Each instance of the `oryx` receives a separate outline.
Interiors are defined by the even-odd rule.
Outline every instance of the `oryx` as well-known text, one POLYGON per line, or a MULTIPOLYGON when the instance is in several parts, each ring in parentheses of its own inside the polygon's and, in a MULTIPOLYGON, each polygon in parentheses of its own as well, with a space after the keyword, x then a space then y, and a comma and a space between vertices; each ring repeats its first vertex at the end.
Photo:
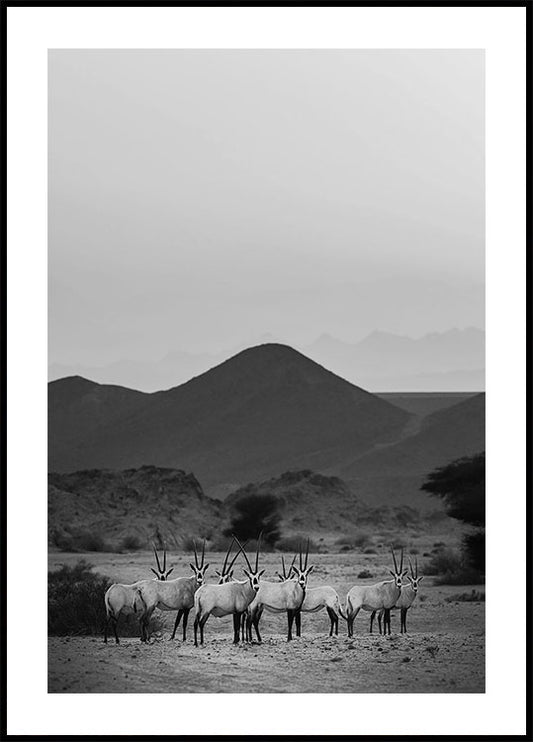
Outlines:
POLYGON ((353 636, 353 622, 361 609, 368 611, 384 611, 384 617, 383 621, 384 633, 390 633, 390 610, 398 601, 402 588, 402 578, 408 572, 403 570, 403 548, 401 552, 400 568, 398 567, 394 550, 391 548, 395 571, 389 570, 394 579, 370 585, 361 585, 352 587, 346 597, 346 619, 348 623, 348 637, 353 636))
POLYGON ((234 537, 236 542, 246 561, 248 568, 243 570, 247 578, 245 581, 232 581, 217 585, 207 584, 200 587, 194 597, 195 615, 194 628, 195 646, 198 646, 197 633, 200 628, 200 643, 203 644, 204 632, 204 626, 210 615, 221 617, 228 615, 233 615, 234 634, 234 644, 238 644, 240 639, 240 631, 241 617, 255 596, 260 584, 259 579, 264 570, 259 571, 259 555, 261 536, 258 537, 256 552, 255 567, 252 568, 245 551, 238 539, 234 537))
POLYGON ((183 616, 183 641, 185 641, 188 616, 194 602, 194 595, 196 591, 203 583, 209 564, 205 564, 205 540, 204 538, 201 561, 199 560, 195 541, 194 548, 195 564, 189 563, 194 575, 190 577, 181 577, 165 581, 155 580, 142 582, 139 586, 142 598, 146 604, 140 620, 141 632, 141 641, 148 641, 148 625, 153 611, 157 608, 164 611, 171 610, 178 610, 172 634, 169 639, 173 640, 180 621, 183 616))
POLYGON ((295 576, 276 583, 261 580, 257 594, 249 608, 249 617, 247 623, 247 631, 248 639, 252 640, 252 624, 255 630, 257 639, 261 643, 261 638, 259 630, 259 623, 264 609, 274 613, 287 613, 288 625, 288 632, 287 641, 292 640, 292 626, 295 619, 297 631, 299 624, 299 613, 304 600, 308 576, 313 569, 312 565, 308 567, 309 540, 308 538, 305 560, 303 560, 301 547, 299 553, 299 568, 294 563, 290 566, 295 576))
MULTIPOLYGON (((338 594, 334 588, 326 585, 321 586, 311 587, 306 588, 304 600, 300 610, 303 612, 317 612, 326 608, 330 621, 330 637, 334 633, 338 636, 338 618, 339 614, 344 618, 338 594)), ((277 573, 280 581, 284 581, 290 578, 295 559, 294 557, 288 571, 286 572, 284 560, 282 555, 282 574, 277 573)), ((299 614, 296 615, 296 630, 297 636, 301 636, 301 622, 299 614)))
MULTIPOLYGON (((418 577, 418 570, 417 557, 415 557, 415 570, 409 558, 409 566, 412 575, 407 575, 408 584, 402 585, 401 593, 394 607, 400 609, 400 633, 406 633, 406 620, 407 612, 417 596, 419 583, 423 578, 423 576, 418 577)), ((382 622, 383 610, 379 610, 378 615, 379 633, 382 634, 382 622)), ((373 621, 377 611, 373 611, 371 615, 370 626, 370 634, 372 631, 373 621)))

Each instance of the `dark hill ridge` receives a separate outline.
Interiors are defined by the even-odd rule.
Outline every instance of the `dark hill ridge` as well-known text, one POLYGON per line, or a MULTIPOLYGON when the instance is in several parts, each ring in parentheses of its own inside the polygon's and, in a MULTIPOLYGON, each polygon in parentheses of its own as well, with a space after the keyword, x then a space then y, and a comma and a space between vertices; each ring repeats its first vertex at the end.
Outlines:
POLYGON ((356 525, 360 508, 356 497, 342 480, 333 476, 328 477, 309 470, 287 472, 278 477, 259 483, 252 483, 238 489, 226 499, 225 504, 231 509, 241 497, 264 495, 273 495, 278 499, 283 533, 299 532, 318 533, 331 532, 356 525))
POLYGON ((192 470, 206 488, 278 475, 282 470, 307 468, 320 469, 334 466, 352 454, 361 454, 377 443, 384 443, 397 437, 410 417, 408 413, 333 374, 288 346, 267 344, 245 350, 227 361, 182 385, 166 391, 147 394, 70 378, 54 382, 49 387, 50 408, 49 469, 60 471, 93 468, 120 469, 148 464, 192 470))
POLYGON ((92 469, 68 474, 49 473, 48 513, 50 541, 59 545, 66 539, 81 532, 96 534, 118 547, 125 536, 135 536, 144 546, 160 537, 170 544, 176 539, 218 528, 223 510, 221 503, 206 497, 197 479, 181 470, 144 466, 138 469, 118 471, 92 469))

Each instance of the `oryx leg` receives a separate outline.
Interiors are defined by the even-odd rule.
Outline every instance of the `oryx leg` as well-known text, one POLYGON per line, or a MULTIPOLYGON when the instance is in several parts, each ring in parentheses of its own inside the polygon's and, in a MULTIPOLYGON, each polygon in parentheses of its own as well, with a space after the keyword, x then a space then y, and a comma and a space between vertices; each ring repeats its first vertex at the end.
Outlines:
POLYGON ((207 614, 201 618, 199 626, 200 626, 200 642, 202 646, 204 642, 204 629, 205 623, 206 623, 209 616, 209 614, 207 614))
POLYGON ((155 607, 147 610, 143 612, 140 618, 141 638, 141 642, 149 642, 150 637, 148 627, 155 607))
POLYGON ((380 610, 378 613, 378 618, 379 632, 380 636, 383 632, 382 629, 382 624, 383 612, 380 610))
POLYGON ((348 624, 348 633, 349 637, 353 637, 353 627, 354 621, 360 610, 360 607, 357 607, 352 614, 349 619, 348 624))
POLYGON ((332 608, 328 607, 327 608, 327 612, 330 619, 330 628, 329 637, 333 636, 333 634, 335 627, 336 621, 337 623, 337 634, 338 632, 338 618, 335 612, 332 608))
MULTIPOLYGON (((263 610, 259 609, 254 612, 252 619, 253 626, 254 626, 258 643, 262 643, 262 639, 259 630, 259 622, 261 618, 263 610)), ((249 633, 250 641, 252 641, 252 633, 251 626, 249 623, 250 627, 249 633)))
POLYGON ((240 639, 241 617, 242 614, 236 611, 233 615, 234 635, 234 639, 233 644, 239 644, 240 639))
POLYGON ((292 636, 292 628, 294 617, 294 610, 290 609, 287 610, 288 624, 288 634, 287 641, 291 641, 293 637, 292 636))
POLYGON ((184 609, 183 614, 183 640, 185 643, 186 639, 186 632, 188 621, 188 617, 190 610, 191 609, 184 609))
POLYGON ((406 621, 407 609, 403 608, 401 610, 401 633, 407 633, 406 626, 406 621))
POLYGON ((372 635, 373 631, 373 624, 376 614, 376 610, 372 611, 370 619, 370 632, 372 635))
POLYGON ((299 637, 301 636, 301 612, 300 610, 296 610, 294 615, 296 628, 296 636, 299 637))
POLYGON ((194 646, 198 648, 197 634, 199 622, 199 616, 198 612, 195 616, 194 625, 194 646))
POLYGON ((391 633, 391 613, 390 609, 385 609, 384 612, 383 624, 384 634, 387 634, 387 628, 389 636, 391 633))
POLYGON ((177 614, 172 634, 170 638, 172 641, 175 637, 176 631, 178 627, 183 614, 184 613, 182 609, 180 609, 177 614))

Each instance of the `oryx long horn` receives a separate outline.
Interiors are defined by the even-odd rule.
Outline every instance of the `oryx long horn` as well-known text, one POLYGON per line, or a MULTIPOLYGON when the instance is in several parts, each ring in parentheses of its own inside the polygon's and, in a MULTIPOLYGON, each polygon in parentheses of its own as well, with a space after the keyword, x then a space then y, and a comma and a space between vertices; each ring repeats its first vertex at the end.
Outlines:
POLYGON ((205 567, 204 566, 205 558, 205 550, 206 540, 204 537, 202 552, 202 557, 201 568, 205 567))
POLYGON ((195 564, 198 569, 199 567, 198 557, 195 539, 193 539, 193 544, 195 560, 195 564))
POLYGON ((243 547, 236 536, 233 536, 239 548, 239 554, 241 551, 245 559, 250 572, 253 572, 251 565, 245 551, 243 547))
POLYGON ((415 556, 415 579, 418 578, 418 571, 417 556, 415 556))
POLYGON ((402 572, 403 568, 404 554, 403 546, 401 549, 400 572, 402 572))
POLYGON ((164 547, 163 564, 163 570, 161 571, 165 572, 166 570, 166 547, 164 547))
POLYGON ((396 559, 393 547, 391 545, 391 551, 393 559, 394 564, 395 572, 398 573, 398 568, 396 559))
POLYGON ((287 577, 286 572, 284 558, 282 554, 281 558, 282 564, 282 568, 283 578, 286 579, 287 577))
POLYGON ((301 571, 303 569, 302 558, 302 552, 301 541, 299 544, 299 565, 301 571))
POLYGON ((288 576, 290 576, 290 574, 294 565, 296 559, 296 555, 294 555, 290 566, 288 576))
POLYGON ((308 560, 309 550, 309 537, 307 540, 306 552, 304 566, 304 570, 307 569, 308 560))
POLYGON ((160 573, 164 571, 164 570, 161 569, 161 566, 159 561, 158 554, 156 549, 155 544, 151 544, 153 545, 153 549, 156 560, 157 566, 160 573))
MULTIPOLYGON (((232 560, 229 566, 224 574, 226 574, 230 572, 240 552, 241 551, 237 551, 232 560)), ((242 545, 243 551, 246 545, 247 545, 248 541, 247 541, 242 545)))
POLYGON ((256 548, 256 554, 255 569, 255 573, 257 573, 259 564, 258 565, 260 546, 263 533, 262 531, 261 531, 258 537, 256 548))
POLYGON ((226 573, 227 562, 235 539, 233 536, 230 544, 226 553, 222 569, 222 575, 225 575, 226 573))
POLYGON ((411 562, 410 558, 408 558, 409 565, 412 578, 414 579, 416 578, 412 563, 411 562))

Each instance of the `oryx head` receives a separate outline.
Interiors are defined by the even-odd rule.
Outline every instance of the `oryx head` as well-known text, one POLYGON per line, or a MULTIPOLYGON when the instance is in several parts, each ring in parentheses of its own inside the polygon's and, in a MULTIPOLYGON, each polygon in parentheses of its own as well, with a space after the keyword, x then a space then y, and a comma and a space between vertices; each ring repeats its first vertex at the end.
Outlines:
POLYGON ((283 554, 281 558, 282 564, 282 573, 277 573, 278 577, 281 582, 288 580, 291 576, 294 565, 296 559, 296 555, 295 555, 287 572, 286 569, 283 554))
POLYGON ((199 560, 197 551, 196 546, 195 540, 193 540, 193 544, 195 560, 195 564, 190 563, 190 566, 199 585, 203 584, 205 573, 209 567, 209 563, 204 565, 205 559, 205 544, 206 542, 204 538, 203 543, 201 561, 199 560))
MULTIPOLYGON (((215 570, 215 574, 220 578, 218 584, 224 584, 232 581, 233 577, 233 570, 232 568, 234 564, 236 559, 240 552, 238 550, 228 566, 228 561, 235 538, 233 537, 231 541, 224 560, 222 571, 215 570)), ((245 542, 244 546, 247 544, 245 542)))
POLYGON ((408 579, 414 592, 416 593, 418 589, 418 585, 423 578, 423 576, 418 577, 418 571, 417 558, 415 555, 415 570, 409 558, 409 565, 411 574, 407 576, 407 580, 408 579))
POLYGON ((153 549, 157 565, 157 569, 151 568, 151 571, 156 575, 156 579, 162 581, 166 581, 168 577, 173 570, 173 567, 166 571, 166 548, 164 548, 163 559, 163 564, 161 565, 155 545, 153 543, 153 549))
POLYGON ((293 562, 292 569, 299 585, 304 590, 306 589, 308 576, 313 570, 313 565, 308 567, 309 539, 307 539, 307 545, 306 549, 305 560, 303 559, 301 546, 300 545, 299 558, 299 564, 298 568, 293 562))
POLYGON ((394 571, 389 570, 394 579, 397 588, 401 589, 402 585, 402 578, 407 574, 408 570, 403 568, 403 548, 401 549, 400 562, 400 566, 398 566, 395 554, 393 549, 391 545, 391 551, 393 559, 394 567, 394 571))
POLYGON ((257 592, 259 588, 260 577, 264 572, 264 570, 259 571, 258 559, 259 559, 260 544, 262 535, 262 533, 258 536, 256 551, 255 568, 252 568, 243 546, 240 543, 236 536, 233 536, 246 561, 249 570, 243 569, 243 570, 250 583, 251 587, 257 592))

